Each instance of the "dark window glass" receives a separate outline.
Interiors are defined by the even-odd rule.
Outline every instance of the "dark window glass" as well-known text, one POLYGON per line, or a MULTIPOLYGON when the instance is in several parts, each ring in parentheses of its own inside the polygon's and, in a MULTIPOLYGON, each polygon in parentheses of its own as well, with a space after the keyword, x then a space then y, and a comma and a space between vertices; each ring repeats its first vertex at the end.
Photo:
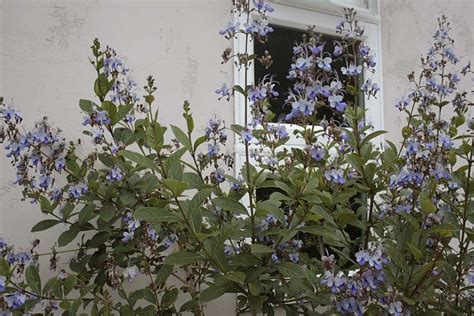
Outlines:
MULTIPOLYGON (((266 43, 255 42, 254 47, 254 52, 259 56, 263 56, 266 50, 271 54, 273 63, 267 70, 258 61, 255 65, 255 81, 257 82, 262 79, 267 74, 274 75, 274 80, 278 82, 277 90, 280 94, 278 98, 271 101, 271 110, 275 115, 274 122, 282 121, 285 115, 291 112, 291 106, 285 103, 288 92, 295 82, 286 78, 288 74, 292 61, 293 54, 292 49, 295 43, 301 43, 306 31, 279 26, 275 25, 271 25, 274 30, 269 36, 266 43)), ((333 119, 341 123, 341 116, 327 107, 318 109, 317 116, 319 120, 326 118, 327 120, 333 119)), ((321 34, 320 40, 325 43, 324 51, 332 53, 334 49, 333 41, 340 39, 336 36, 321 34)), ((332 62, 333 69, 339 69, 345 65, 342 60, 332 62)), ((355 101, 353 96, 345 96, 345 101, 352 104, 355 101)), ((344 77, 341 72, 339 74, 340 78, 344 77)))

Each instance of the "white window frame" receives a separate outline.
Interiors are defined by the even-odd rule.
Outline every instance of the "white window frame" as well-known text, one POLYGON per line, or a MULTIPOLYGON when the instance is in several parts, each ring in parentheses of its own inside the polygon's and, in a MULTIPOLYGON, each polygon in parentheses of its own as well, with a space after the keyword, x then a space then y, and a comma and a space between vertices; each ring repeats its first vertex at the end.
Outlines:
MULTIPOLYGON (((379 85, 380 89, 376 98, 364 96, 364 106, 367 110, 365 119, 367 123, 372 125, 375 130, 383 130, 384 124, 382 84, 381 31, 379 9, 379 0, 268 0, 276 11, 267 14, 269 23, 281 26, 305 30, 310 26, 316 26, 315 31, 331 35, 338 36, 335 30, 336 25, 341 21, 344 7, 353 7, 357 12, 357 17, 365 29, 363 39, 375 54, 376 65, 374 69, 375 73, 364 70, 364 78, 370 78, 379 85)), ((245 125, 245 97, 237 92, 234 97, 235 124, 245 125)), ((245 161, 245 147, 239 137, 235 137, 234 149, 235 153, 235 175, 238 176, 245 161)), ((290 138, 285 147, 292 148, 304 146, 304 141, 293 136, 293 130, 300 128, 298 125, 281 123, 287 128, 290 138)), ((240 34, 234 39, 234 53, 244 53, 246 44, 244 35, 240 34)), ((245 86, 245 77, 243 68, 239 71, 238 67, 234 65, 234 85, 245 86)), ((254 72, 253 62, 248 71, 249 85, 253 84, 254 72)), ((371 140, 375 144, 382 144, 384 140, 383 134, 371 140)), ((253 55, 253 41, 249 40, 248 45, 248 53, 253 55)), ((245 17, 234 16, 235 20, 240 20, 242 26, 245 22, 245 17)), ((251 115, 249 110, 248 120, 250 123, 251 115)), ((244 203, 248 199, 244 197, 244 203)))

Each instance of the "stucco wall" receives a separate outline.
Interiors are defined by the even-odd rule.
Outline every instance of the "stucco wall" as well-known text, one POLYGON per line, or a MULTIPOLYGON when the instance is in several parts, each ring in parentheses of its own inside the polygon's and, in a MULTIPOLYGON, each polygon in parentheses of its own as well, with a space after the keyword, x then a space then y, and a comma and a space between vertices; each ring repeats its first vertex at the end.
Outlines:
MULTIPOLYGON (((56 126, 63 129, 66 138, 74 139, 81 135, 82 116, 78 107, 79 98, 93 98, 94 71, 88 60, 92 40, 97 37, 126 57, 126 63, 133 71, 132 75, 140 87, 144 85, 146 76, 150 74, 155 75, 159 93, 157 98, 162 122, 182 125, 181 110, 184 99, 191 100, 197 128, 203 130, 208 119, 214 112, 230 123, 233 119, 233 108, 231 104, 217 101, 214 91, 222 82, 233 80, 231 64, 221 66, 221 52, 230 44, 218 34, 218 30, 230 20, 230 2, 219 0, 136 0, 132 1, 102 0, 77 0, 73 1, 53 0, 30 1, 26 0, 0 0, 0 94, 9 99, 13 96, 15 106, 23 112, 26 125, 30 126, 41 117, 47 115, 56 126)), ((13 171, 2 151, 0 161, 0 235, 26 248, 32 239, 30 227, 42 217, 36 205, 20 201, 21 191, 10 184, 14 177, 13 171)), ((42 249, 47 250, 49 245, 53 243, 57 234, 36 234, 42 241, 42 249)), ((234 308, 234 299, 223 303, 231 315, 234 308)), ((222 307, 220 302, 217 310, 210 307, 209 314, 221 316, 222 307)), ((90 141, 86 141, 84 146, 91 147, 90 141)))
MULTIPOLYGON (((220 52, 229 44, 216 33, 230 18, 228 0, 120 0, 80 0, 73 1, 51 0, 0 0, 0 94, 7 98, 14 97, 14 104, 21 109, 29 126, 41 116, 47 115, 55 125, 63 129, 67 138, 80 136, 82 116, 78 110, 77 101, 81 98, 92 98, 92 83, 95 75, 88 61, 90 42, 97 36, 127 58, 127 65, 134 70, 133 77, 142 84, 148 74, 156 75, 159 93, 160 116, 164 122, 181 124, 180 108, 184 99, 190 99, 198 126, 202 129, 206 121, 212 113, 217 113, 229 123, 233 121, 233 108, 231 104, 217 101, 213 91, 223 81, 232 79, 231 65, 220 65, 220 52)), ((420 54, 426 51, 436 24, 436 17, 444 13, 452 22, 459 55, 472 60, 474 0, 381 0, 385 128, 389 131, 388 139, 397 139, 402 121, 399 112, 393 106, 398 98, 409 90, 406 75, 418 66, 420 54)), ((14 174, 2 152, 0 160, 0 235, 26 247, 31 239, 30 227, 42 217, 36 206, 20 201, 20 190, 10 184, 14 174)), ((234 299, 228 298, 210 307, 208 315, 233 315, 234 299)), ((38 234, 44 249, 54 240, 52 234, 38 234)))
MULTIPOLYGON (((405 94, 409 93, 412 87, 407 80, 407 75, 414 70, 419 73, 421 54, 426 54, 437 26, 437 16, 447 15, 453 29, 451 34, 455 41, 455 50, 458 56, 463 58, 459 66, 465 65, 469 60, 474 61, 473 47, 474 43, 474 1, 470 0, 381 0, 382 49, 383 67, 383 73, 385 129, 389 132, 386 139, 401 140, 400 128, 406 123, 403 115, 394 107, 395 103, 405 94)), ((467 82, 472 88, 472 83, 467 82)))

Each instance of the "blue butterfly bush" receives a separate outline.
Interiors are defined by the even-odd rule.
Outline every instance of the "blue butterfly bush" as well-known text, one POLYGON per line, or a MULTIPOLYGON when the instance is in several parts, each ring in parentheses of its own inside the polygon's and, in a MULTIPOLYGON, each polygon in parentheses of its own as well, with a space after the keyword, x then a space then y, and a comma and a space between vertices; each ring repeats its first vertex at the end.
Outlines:
MULTIPOLYGON (((262 56, 227 48, 222 55, 224 62, 233 62, 246 80, 244 86, 224 84, 214 92, 227 101, 239 93, 245 105, 245 124, 228 126, 217 116, 211 117, 202 135, 196 132, 189 102, 183 102, 184 130, 174 125, 166 127, 159 122, 154 78, 149 77, 140 91, 120 55, 110 47, 102 47, 98 40, 93 41, 91 63, 97 75, 94 86, 96 100, 80 100, 84 131, 94 145, 94 151, 84 155, 80 141, 68 141, 45 117, 29 130, 22 126, 22 113, 2 100, 0 140, 16 174, 15 184, 22 188, 23 198, 37 204, 46 218, 32 227, 33 232, 60 228, 61 233, 49 253, 39 253, 37 239, 26 249, 15 247, 6 235, 0 238, 0 313, 19 315, 33 312, 102 315, 174 315, 188 312, 204 316, 207 303, 231 292, 237 297, 237 313, 272 314, 279 308, 288 315, 353 314, 383 315, 440 314, 462 315, 471 313, 474 300, 473 233, 474 203, 473 160, 474 121, 466 118, 472 94, 459 89, 461 78, 471 76, 470 64, 459 66, 446 16, 439 19, 429 52, 421 57, 421 68, 407 76, 413 88, 394 105, 407 116, 401 144, 373 144, 384 131, 376 131, 364 120, 366 112, 359 99, 377 97, 380 87, 369 76, 375 69, 375 53, 363 41, 364 29, 353 10, 346 9, 342 22, 335 27, 340 38, 329 46, 313 28, 294 47, 287 78, 294 83, 289 91, 280 91, 271 73, 253 84, 249 77, 249 68, 258 62, 267 68, 273 63, 269 51, 262 56), (234 155, 224 152, 229 133, 240 139, 245 150, 245 162, 234 178, 234 155), (285 95, 286 114, 275 118, 271 104, 280 95, 285 95), (39 265, 47 264, 43 257, 49 258, 49 265, 55 276, 46 280, 40 276, 39 265), (290 136, 300 138, 305 146, 294 148, 286 146, 290 136), (288 123, 299 125, 292 136, 286 128, 288 123), (318 116, 322 109, 334 113, 330 118, 318 116), (62 255, 68 258, 68 265, 57 263, 62 255)), ((236 18, 219 32, 228 41, 241 36, 245 41, 265 43, 273 30, 266 17, 274 10, 266 1, 234 0, 232 12, 236 18)))

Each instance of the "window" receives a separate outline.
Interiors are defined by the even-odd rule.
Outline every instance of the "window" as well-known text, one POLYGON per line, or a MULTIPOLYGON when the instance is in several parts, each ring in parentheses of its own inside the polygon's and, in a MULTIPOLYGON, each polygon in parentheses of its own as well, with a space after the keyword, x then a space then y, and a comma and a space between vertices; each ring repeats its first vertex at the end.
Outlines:
MULTIPOLYGON (((358 18, 365 27, 364 38, 365 43, 376 53, 376 63, 375 74, 364 72, 363 77, 370 78, 381 86, 381 66, 380 21, 378 15, 378 0, 272 0, 271 4, 276 10, 268 15, 270 24, 275 30, 270 36, 268 42, 264 45, 252 42, 246 43, 242 36, 234 40, 234 48, 236 52, 243 52, 247 43, 250 55, 254 52, 263 55, 265 48, 269 51, 274 62, 271 68, 266 70, 258 63, 251 66, 249 70, 250 81, 246 84, 251 84, 268 73, 276 75, 276 79, 279 83, 280 98, 272 102, 272 112, 276 113, 275 122, 281 121, 277 117, 287 114, 288 109, 284 107, 285 93, 294 84, 286 78, 292 61, 292 47, 295 42, 300 42, 308 27, 315 26, 315 32, 321 34, 326 42, 326 49, 331 50, 332 41, 338 39, 338 35, 335 30, 336 25, 341 21, 344 7, 354 7, 358 13, 358 18)), ((380 92, 376 98, 366 98, 360 102, 367 109, 366 122, 372 124, 376 130, 383 129, 383 112, 382 103, 383 97, 380 92)), ((244 125, 245 117, 244 100, 242 95, 235 94, 235 124, 244 125)), ((235 146, 235 163, 236 177, 245 161, 245 147, 236 137, 235 146)), ((303 250, 311 256, 320 256, 316 248, 316 243, 303 236, 306 240, 307 249, 303 250)), ((245 79, 242 71, 235 68, 234 73, 235 84, 245 86, 245 79)), ((262 189, 257 192, 257 200, 267 199, 274 189, 262 189)), ((355 212, 364 201, 363 195, 358 195, 353 198, 352 208, 355 212)), ((305 145, 302 140, 293 137, 287 143, 287 147, 301 147, 305 145)), ((345 230, 352 237, 360 236, 360 228, 348 225, 345 230)), ((292 124, 285 124, 290 136, 300 126, 292 124)), ((334 118, 334 111, 321 112, 321 117, 334 118)), ((377 144, 383 143, 383 135, 371 141, 377 144)), ((244 205, 248 205, 248 197, 244 197, 242 201, 244 205)))
MULTIPOLYGON (((288 52, 271 51, 271 47, 267 47, 274 59, 280 59, 276 68, 270 69, 270 73, 274 71, 280 77, 285 78, 291 63, 292 52, 291 48, 295 40, 301 41, 301 35, 311 26, 315 26, 315 32, 323 34, 330 41, 338 36, 334 29, 340 21, 344 6, 354 7, 358 12, 358 18, 365 27, 364 38, 366 43, 376 54, 376 63, 375 74, 368 73, 364 74, 364 78, 370 78, 381 86, 381 66, 380 21, 378 14, 378 0, 271 0, 271 4, 276 10, 269 14, 269 23, 275 28, 275 32, 271 34, 269 44, 287 48, 288 52), (278 41, 287 41, 283 44, 279 44, 278 41), (285 57, 289 59, 284 62, 285 57)), ((382 104, 383 96, 380 92, 377 97, 363 100, 364 107, 367 109, 366 122, 372 124, 377 131, 383 129, 383 109, 382 104)), ((245 117, 244 100, 242 95, 235 94, 235 124, 244 125, 245 117)), ((234 147, 236 155, 235 160, 236 173, 240 170, 245 160, 245 152, 243 144, 236 138, 234 147)), ((234 40, 234 48, 236 52, 243 52, 246 44, 243 35, 234 40)), ((234 84, 244 85, 245 79, 242 71, 238 71, 237 66, 234 70, 234 84)), ((257 78, 265 72, 252 64, 249 71, 249 78, 257 78)), ((273 102, 275 107, 273 111, 280 114, 284 113, 283 101, 284 95, 277 102, 273 102)), ((288 147, 300 147, 304 145, 301 139, 291 138, 287 144, 288 147)), ((248 42, 249 54, 263 49, 258 43, 248 42)), ((290 124, 285 124, 290 135, 298 126, 290 124)), ((373 142, 378 144, 383 141, 383 135, 374 139, 373 142)), ((288 88, 289 82, 285 83, 281 80, 283 86, 279 88, 279 92, 284 92, 285 84, 288 88)), ((253 84, 253 80, 247 84, 253 84)))

